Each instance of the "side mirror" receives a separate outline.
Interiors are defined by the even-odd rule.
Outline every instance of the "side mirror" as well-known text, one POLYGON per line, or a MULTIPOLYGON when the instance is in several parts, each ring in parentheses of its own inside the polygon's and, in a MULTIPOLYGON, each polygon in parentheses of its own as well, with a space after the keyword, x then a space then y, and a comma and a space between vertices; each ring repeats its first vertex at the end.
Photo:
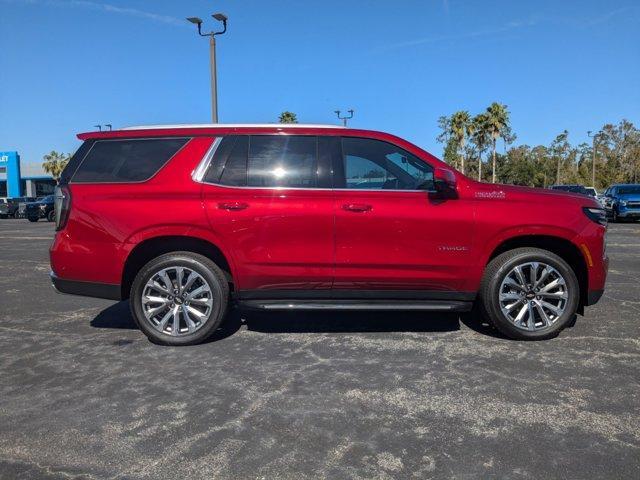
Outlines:
POLYGON ((434 188, 435 192, 442 193, 450 193, 456 191, 456 178, 454 173, 450 170, 439 167, 434 169, 433 178, 434 184, 434 188))

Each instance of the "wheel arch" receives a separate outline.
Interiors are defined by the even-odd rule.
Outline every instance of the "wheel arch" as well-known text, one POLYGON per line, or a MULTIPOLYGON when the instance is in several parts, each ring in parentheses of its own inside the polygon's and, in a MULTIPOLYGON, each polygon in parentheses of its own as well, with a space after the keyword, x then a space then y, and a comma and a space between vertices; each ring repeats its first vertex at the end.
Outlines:
POLYGON ((579 284, 580 294, 579 308, 581 313, 582 309, 587 302, 588 288, 588 276, 587 263, 582 252, 577 245, 565 238, 559 236, 547 235, 521 235, 506 239, 496 246, 490 255, 486 263, 487 265, 492 259, 505 252, 516 248, 527 247, 539 248, 552 252, 565 260, 575 273, 579 284))
POLYGON ((229 259, 219 247, 209 241, 196 237, 181 235, 163 235, 145 239, 134 247, 129 253, 125 262, 122 275, 121 288, 122 299, 127 299, 136 274, 147 262, 160 255, 176 251, 187 251, 203 255, 212 260, 225 274, 229 283, 229 288, 233 292, 234 280, 233 271, 229 259))

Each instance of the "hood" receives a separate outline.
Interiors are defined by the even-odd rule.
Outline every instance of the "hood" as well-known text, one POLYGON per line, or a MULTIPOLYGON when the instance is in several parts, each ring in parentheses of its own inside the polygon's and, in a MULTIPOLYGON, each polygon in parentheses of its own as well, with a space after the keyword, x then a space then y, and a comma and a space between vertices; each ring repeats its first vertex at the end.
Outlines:
POLYGON ((632 193, 628 194, 622 194, 616 195, 617 200, 634 201, 640 201, 640 193, 632 193))
POLYGON ((571 203, 580 207, 603 208, 594 197, 581 194, 543 188, 521 186, 501 184, 492 184, 483 182, 473 181, 472 189, 474 197, 478 199, 491 199, 508 201, 512 200, 517 201, 522 201, 531 204, 535 203, 537 197, 541 203, 554 204, 571 203))

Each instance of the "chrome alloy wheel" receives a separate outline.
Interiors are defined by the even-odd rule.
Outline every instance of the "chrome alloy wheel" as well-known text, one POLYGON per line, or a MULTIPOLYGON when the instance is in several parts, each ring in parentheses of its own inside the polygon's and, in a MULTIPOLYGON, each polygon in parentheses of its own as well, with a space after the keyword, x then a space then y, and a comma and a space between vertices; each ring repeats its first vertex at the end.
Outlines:
POLYGON ((211 287, 204 277, 195 271, 186 267, 176 266, 164 268, 153 274, 143 289, 141 299, 142 308, 146 318, 154 328, 164 334, 175 336, 181 336, 193 333, 200 329, 207 321, 211 312, 214 300, 211 287))
POLYGON ((528 262, 516 266, 510 270, 501 283, 499 293, 499 303, 502 313, 507 320, 519 329, 530 331, 537 331, 553 325, 564 312, 569 298, 566 282, 562 275, 553 267, 541 262, 528 262))

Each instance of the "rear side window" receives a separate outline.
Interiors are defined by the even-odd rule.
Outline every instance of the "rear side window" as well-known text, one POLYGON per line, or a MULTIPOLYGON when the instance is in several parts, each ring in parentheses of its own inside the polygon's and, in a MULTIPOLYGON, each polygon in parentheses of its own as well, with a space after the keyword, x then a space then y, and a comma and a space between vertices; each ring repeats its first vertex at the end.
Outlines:
POLYGON ((205 181, 231 186, 307 188, 318 188, 318 140, 316 136, 274 135, 254 135, 252 136, 230 136, 223 139, 217 150, 210 168, 205 177, 205 181))
POLYGON ((254 187, 278 187, 301 188, 313 188, 317 186, 317 138, 312 136, 251 136, 248 164, 248 185, 254 187))
POLYGON ((75 172, 72 179, 74 183, 106 183, 141 182, 149 179, 179 150, 188 142, 189 138, 158 138, 154 139, 100 140, 95 142, 75 172))

